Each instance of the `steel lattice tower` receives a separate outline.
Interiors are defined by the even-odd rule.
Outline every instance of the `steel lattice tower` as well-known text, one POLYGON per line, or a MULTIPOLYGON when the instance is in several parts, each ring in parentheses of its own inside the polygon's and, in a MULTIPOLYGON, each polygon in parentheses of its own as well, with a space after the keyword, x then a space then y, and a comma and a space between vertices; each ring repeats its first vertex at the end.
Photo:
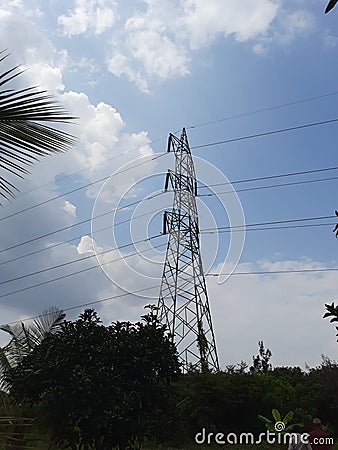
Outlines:
POLYGON ((167 326, 170 335, 176 345, 184 371, 192 369, 201 371, 214 370, 219 370, 219 366, 205 279, 204 275, 200 250, 198 216, 196 201, 197 191, 197 183, 193 161, 185 129, 183 129, 180 139, 170 133, 167 152, 173 151, 175 155, 175 171, 168 171, 165 183, 165 191, 170 185, 174 193, 173 206, 171 212, 165 212, 163 220, 163 233, 169 235, 158 304, 158 316, 160 321, 167 326))

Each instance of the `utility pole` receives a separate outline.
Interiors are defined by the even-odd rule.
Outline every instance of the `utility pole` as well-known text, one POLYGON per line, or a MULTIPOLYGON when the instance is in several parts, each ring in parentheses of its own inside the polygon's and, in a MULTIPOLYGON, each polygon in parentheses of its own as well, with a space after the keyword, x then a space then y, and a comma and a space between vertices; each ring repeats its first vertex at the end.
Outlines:
POLYGON ((172 340, 176 345, 182 365, 183 371, 196 370, 203 372, 219 370, 219 365, 206 285, 200 250, 198 215, 196 202, 197 190, 197 183, 193 161, 185 129, 183 129, 180 139, 172 134, 169 135, 167 152, 174 151, 175 159, 175 171, 168 171, 165 183, 165 191, 170 186, 174 193, 172 210, 164 212, 163 225, 163 234, 169 234, 158 304, 158 315, 160 322, 166 325, 172 340))

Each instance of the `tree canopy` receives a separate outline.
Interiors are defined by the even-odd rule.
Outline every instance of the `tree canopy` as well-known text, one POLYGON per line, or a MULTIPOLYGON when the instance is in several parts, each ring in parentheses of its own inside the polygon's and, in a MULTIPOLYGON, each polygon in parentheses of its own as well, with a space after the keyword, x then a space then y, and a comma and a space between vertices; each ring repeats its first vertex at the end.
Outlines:
POLYGON ((58 333, 48 336, 24 358, 22 362, 7 372, 7 380, 11 386, 10 394, 18 401, 24 401, 32 405, 38 405, 43 410, 45 419, 52 430, 53 443, 69 445, 72 449, 89 446, 98 450, 108 450, 117 445, 121 448, 138 448, 138 443, 146 437, 156 440, 171 425, 174 403, 170 384, 177 376, 180 370, 176 349, 165 334, 165 327, 159 324, 153 310, 143 317, 142 321, 135 324, 128 322, 117 322, 107 327, 101 324, 99 317, 94 310, 88 309, 74 322, 66 321, 58 333))

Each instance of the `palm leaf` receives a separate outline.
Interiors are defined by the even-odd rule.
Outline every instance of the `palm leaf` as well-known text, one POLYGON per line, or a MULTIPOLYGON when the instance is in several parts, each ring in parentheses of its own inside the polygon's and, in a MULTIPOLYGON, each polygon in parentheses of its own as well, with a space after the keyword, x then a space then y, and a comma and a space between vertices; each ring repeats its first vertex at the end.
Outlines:
POLYGON ((275 422, 279 422, 281 421, 281 417, 280 412, 276 409, 272 409, 272 414, 275 421, 275 422))
POLYGON ((8 333, 11 337, 10 342, 4 347, 0 349, 0 390, 8 390, 8 384, 5 380, 5 373, 7 373, 10 368, 14 367, 21 362, 24 357, 29 354, 36 345, 39 345, 48 334, 57 332, 60 329, 65 317, 65 313, 57 308, 53 307, 46 310, 33 321, 26 323, 21 322, 11 325, 8 324, 0 326, 0 330, 8 333))
POLYGON ((293 419, 294 415, 293 411, 289 411, 285 416, 283 420, 283 423, 286 425, 293 419))
MULTIPOLYGON (((15 186, 2 175, 7 171, 21 178, 28 173, 28 167, 41 157, 56 153, 62 153, 73 147, 76 141, 73 136, 56 128, 46 125, 46 123, 69 123, 76 118, 69 115, 52 95, 35 87, 30 87, 18 90, 6 88, 9 83, 24 72, 20 70, 18 65, 0 74, 0 179, 0 196, 7 199, 14 196, 15 186)), ((9 56, 3 52, 0 52, 0 63, 9 56)))

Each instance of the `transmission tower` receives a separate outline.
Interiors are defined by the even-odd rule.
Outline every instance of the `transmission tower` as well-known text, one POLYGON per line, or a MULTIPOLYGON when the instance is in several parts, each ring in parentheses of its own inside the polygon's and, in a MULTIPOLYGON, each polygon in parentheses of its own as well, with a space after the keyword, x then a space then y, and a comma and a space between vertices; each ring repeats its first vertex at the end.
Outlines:
POLYGON ((191 369, 201 371, 218 370, 219 366, 205 279, 204 275, 200 250, 198 216, 196 201, 197 191, 197 183, 193 161, 185 129, 183 129, 180 139, 170 133, 167 151, 175 154, 175 172, 168 170, 165 183, 165 191, 170 186, 174 193, 173 206, 171 212, 164 212, 163 225, 163 234, 169 234, 158 304, 158 316, 160 321, 167 326, 171 339, 175 342, 184 372, 191 369))

